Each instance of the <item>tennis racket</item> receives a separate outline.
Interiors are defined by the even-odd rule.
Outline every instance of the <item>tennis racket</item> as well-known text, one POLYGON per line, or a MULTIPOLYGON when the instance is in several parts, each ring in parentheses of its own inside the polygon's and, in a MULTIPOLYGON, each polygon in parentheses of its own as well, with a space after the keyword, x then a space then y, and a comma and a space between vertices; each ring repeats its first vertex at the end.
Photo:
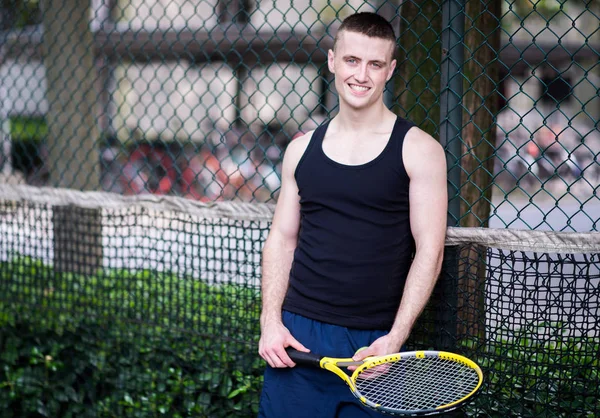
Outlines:
POLYGON ((415 351, 368 358, 363 361, 356 362, 349 358, 331 358, 303 352, 287 347, 286 352, 297 365, 318 367, 332 372, 346 382, 355 397, 359 399, 363 405, 384 413, 403 416, 436 415, 456 409, 472 398, 482 385, 483 375, 479 366, 470 359, 453 353, 437 351, 415 351), (358 366, 351 374, 342 369, 351 366, 358 366))

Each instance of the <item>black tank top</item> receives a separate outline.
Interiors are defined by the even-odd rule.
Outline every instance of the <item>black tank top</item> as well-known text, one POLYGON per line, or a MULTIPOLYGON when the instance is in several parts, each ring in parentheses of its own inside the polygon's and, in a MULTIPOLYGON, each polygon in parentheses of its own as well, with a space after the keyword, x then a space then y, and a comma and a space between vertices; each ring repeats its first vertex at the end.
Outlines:
POLYGON ((402 147, 405 135, 414 124, 398 117, 386 147, 376 158, 366 164, 350 166, 338 163, 326 156, 322 144, 329 122, 317 128, 295 171, 295 177, 299 190, 301 213, 299 236, 290 273, 289 288, 283 305, 283 309, 317 320, 350 328, 369 329, 390 329, 397 312, 414 251, 414 244, 409 221, 409 179, 402 160, 402 147))

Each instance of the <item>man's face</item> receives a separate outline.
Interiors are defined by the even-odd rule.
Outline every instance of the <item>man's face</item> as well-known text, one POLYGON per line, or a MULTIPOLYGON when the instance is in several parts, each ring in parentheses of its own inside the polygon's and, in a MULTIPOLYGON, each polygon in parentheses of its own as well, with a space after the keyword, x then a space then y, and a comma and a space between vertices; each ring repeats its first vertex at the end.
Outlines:
POLYGON ((331 50, 328 53, 328 65, 330 70, 335 76, 335 85, 341 102, 355 109, 367 107, 381 100, 385 84, 391 78, 397 62, 392 59, 394 45, 391 41, 379 38, 375 38, 354 32, 344 31, 340 35, 336 44, 335 52, 331 50))

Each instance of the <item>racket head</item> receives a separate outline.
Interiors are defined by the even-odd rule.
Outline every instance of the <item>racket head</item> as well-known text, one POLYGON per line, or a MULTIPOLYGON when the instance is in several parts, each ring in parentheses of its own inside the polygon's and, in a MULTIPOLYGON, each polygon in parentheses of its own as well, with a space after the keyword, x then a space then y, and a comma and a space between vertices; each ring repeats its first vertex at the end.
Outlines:
POLYGON ((353 372, 350 378, 352 383, 350 386, 355 396, 365 405, 380 412, 396 415, 406 416, 435 415, 457 409, 473 398, 483 384, 483 374, 479 366, 471 360, 461 355, 440 351, 414 351, 369 358, 353 372))

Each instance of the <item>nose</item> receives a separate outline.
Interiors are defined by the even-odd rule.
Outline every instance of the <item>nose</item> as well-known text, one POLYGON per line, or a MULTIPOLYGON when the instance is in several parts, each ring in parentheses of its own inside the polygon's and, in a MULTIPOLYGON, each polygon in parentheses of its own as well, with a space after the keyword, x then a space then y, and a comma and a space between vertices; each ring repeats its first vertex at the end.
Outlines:
POLYGON ((368 72, 367 63, 362 63, 364 64, 360 65, 355 75, 355 78, 358 83, 366 83, 368 79, 368 72))

